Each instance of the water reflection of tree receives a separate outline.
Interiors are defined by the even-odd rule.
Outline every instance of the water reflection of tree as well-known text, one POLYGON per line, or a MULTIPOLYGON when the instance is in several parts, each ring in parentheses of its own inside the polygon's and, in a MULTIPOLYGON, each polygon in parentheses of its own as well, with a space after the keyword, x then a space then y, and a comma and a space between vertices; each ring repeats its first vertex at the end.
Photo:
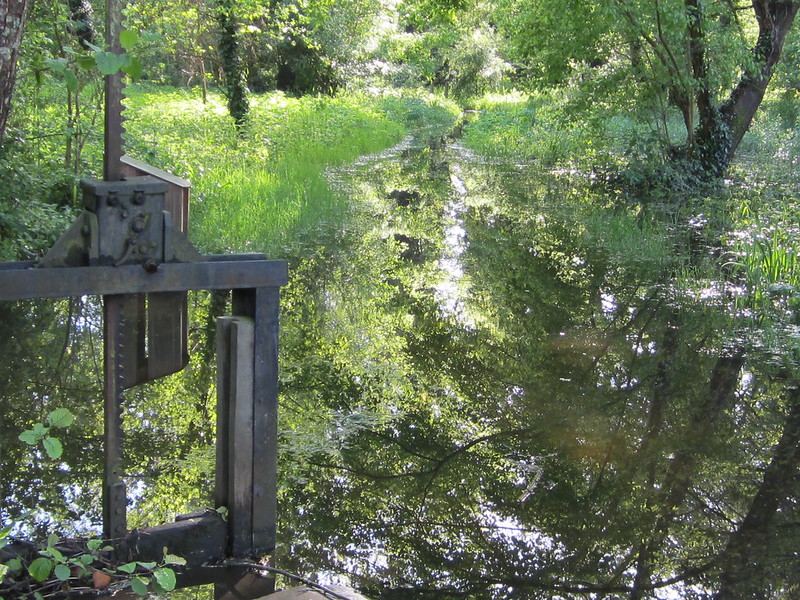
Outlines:
MULTIPOLYGON (((469 242, 463 261, 470 290, 463 307, 471 319, 445 314, 433 290, 433 262, 411 265, 399 261, 380 307, 399 321, 393 336, 378 336, 392 347, 390 359, 403 364, 407 377, 400 396, 378 392, 381 382, 359 378, 353 398, 371 396, 374 407, 389 402, 395 411, 390 418, 352 429, 338 452, 309 457, 307 479, 328 478, 321 498, 303 498, 295 539, 315 530, 305 550, 297 543, 298 560, 316 561, 309 554, 327 546, 326 563, 345 567, 382 598, 539 598, 566 597, 647 598, 668 588, 686 597, 765 597, 791 582, 792 509, 798 463, 796 401, 791 382, 772 381, 749 352, 750 340, 731 336, 735 321, 719 300, 699 300, 698 290, 666 284, 682 260, 671 253, 679 244, 664 229, 644 227, 635 216, 587 208, 583 193, 550 180, 534 202, 536 182, 525 181, 528 196, 520 202, 509 187, 484 193, 501 201, 472 205, 463 221, 469 242), (326 501, 338 508, 320 511, 326 501)), ((475 196, 483 182, 497 180, 485 171, 470 181, 475 196)), ((332 357, 341 375, 354 368, 346 359, 332 357)), ((360 322, 364 328, 375 322, 374 304, 360 322)), ((430 216, 402 216, 407 228, 430 216)), ((383 191, 409 183, 392 179, 383 191)), ((388 206, 389 219, 397 221, 397 207, 388 206)))
MULTIPOLYGON (((466 235, 458 302, 442 302, 440 282, 453 277, 438 259, 447 252, 444 234, 454 198, 442 148, 430 148, 366 168, 356 183, 364 212, 297 253, 282 301, 281 516, 278 564, 301 572, 344 571, 379 598, 647 598, 671 589, 688 598, 772 598, 796 584, 796 508, 800 437, 798 391, 790 369, 774 367, 770 351, 721 297, 704 297, 675 248, 686 247, 680 232, 618 207, 605 210, 601 199, 566 175, 523 179, 518 171, 464 163, 460 175, 470 194, 459 221, 466 235), (420 252, 410 258, 398 239, 416 240, 420 252)), ((4 496, 3 517, 37 504, 65 523, 96 503, 99 467, 98 376, 92 358, 97 307, 75 300, 45 307, 1 308, 5 361, 0 483, 4 496), (15 438, 29 420, 63 404, 78 414, 78 425, 65 437, 67 472, 31 459, 15 438), (65 481, 78 482, 81 495, 69 509, 59 508, 65 481)), ((185 374, 129 394, 126 448, 131 476, 149 484, 133 512, 137 522, 158 522, 209 501, 196 490, 212 488, 213 315, 224 311, 225 298, 194 298, 193 365, 185 374)))

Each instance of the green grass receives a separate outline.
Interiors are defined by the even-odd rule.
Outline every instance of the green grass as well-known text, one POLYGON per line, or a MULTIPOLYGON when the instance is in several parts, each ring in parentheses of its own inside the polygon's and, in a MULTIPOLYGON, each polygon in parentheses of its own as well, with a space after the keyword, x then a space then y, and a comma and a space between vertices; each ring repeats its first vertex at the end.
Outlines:
POLYGON ((221 97, 213 95, 205 105, 194 91, 133 86, 128 92, 128 148, 131 155, 193 181, 190 237, 203 252, 265 252, 272 256, 284 255, 300 236, 343 220, 347 213, 347 199, 325 179, 325 168, 350 162, 362 155, 377 152, 398 142, 417 120, 453 120, 453 108, 432 98, 347 96, 290 98, 278 92, 251 98, 250 122, 242 134, 237 133, 221 97))

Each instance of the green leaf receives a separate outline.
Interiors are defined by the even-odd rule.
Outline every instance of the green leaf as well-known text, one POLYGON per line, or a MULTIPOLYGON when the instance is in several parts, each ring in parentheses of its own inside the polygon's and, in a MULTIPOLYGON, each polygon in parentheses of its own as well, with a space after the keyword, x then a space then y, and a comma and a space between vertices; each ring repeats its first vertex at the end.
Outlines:
POLYGON ((155 562, 146 562, 138 561, 138 563, 137 564, 145 569, 150 570, 154 569, 157 565, 157 563, 155 562))
POLYGON ((117 570, 125 573, 132 574, 135 570, 137 566, 137 562, 130 562, 125 564, 124 564, 117 567, 117 570))
POLYGON ((34 580, 41 582, 48 578, 54 567, 54 562, 48 558, 40 557, 31 562, 28 568, 28 572, 34 580))
POLYGON ((160 33, 156 32, 144 31, 141 35, 142 40, 146 42, 156 42, 160 41, 164 38, 160 33))
POLYGON ((51 557, 57 562, 65 562, 66 560, 62 553, 54 547, 49 547, 41 553, 51 557))
POLYGON ((182 557, 177 555, 169 554, 165 553, 164 558, 164 564, 182 565, 186 565, 187 563, 186 559, 182 557))
POLYGON ((46 59, 45 62, 48 68, 54 72, 61 74, 66 70, 68 64, 67 60, 63 58, 57 59, 46 59))
POLYGON ((36 445, 40 438, 33 430, 26 430, 19 434, 18 438, 29 445, 36 445))
POLYGON ((128 51, 134 48, 138 44, 139 40, 139 36, 136 32, 129 30, 124 30, 120 32, 120 42, 123 48, 128 51))
POLYGON ((22 560, 19 558, 13 558, 6 562, 5 565, 11 573, 12 572, 21 571, 23 568, 22 560))
POLYGON ((162 568, 156 569, 153 574, 156 582, 164 591, 172 591, 176 585, 176 576, 174 571, 170 568, 162 568))
POLYGON ((47 539, 47 543, 48 547, 52 547, 59 543, 60 541, 60 537, 58 534, 52 533, 48 535, 47 539))
POLYGON ((71 574, 71 570, 66 564, 60 564, 55 567, 54 572, 55 576, 61 581, 65 581, 70 578, 71 574))
POLYGON ((74 72, 67 70, 64 73, 64 77, 67 88, 70 91, 75 91, 78 89, 79 83, 78 79, 74 72))
POLYGON ((78 561, 84 565, 90 565, 93 561, 94 563, 95 558, 92 554, 82 554, 78 557, 78 561))
POLYGON ((149 593, 148 586, 148 580, 144 578, 140 577, 136 577, 131 580, 131 587, 133 592, 141 596, 145 596, 149 593))
POLYGON ((68 427, 74 422, 74 415, 66 408, 60 408, 50 412, 47 418, 48 422, 51 427, 68 427))
POLYGON ((9 571, 9 567, 8 566, 4 564, 0 564, 0 580, 2 580, 5 576, 8 571, 9 571))
POLYGON ((111 52, 103 51, 95 52, 95 58, 98 68, 103 75, 112 75, 117 73, 123 65, 125 59, 122 59, 117 55, 111 52))
POLYGON ((94 69, 97 65, 94 55, 80 55, 76 57, 75 61, 78 66, 85 70, 90 70, 94 69))
POLYGON ((122 67, 122 69, 132 80, 136 80, 140 79, 143 74, 144 70, 142 63, 137 59, 131 56, 129 63, 125 66, 122 67))
POLYGON ((99 539, 91 539, 87 541, 87 547, 91 552, 95 552, 99 549, 103 542, 103 540, 99 539))
POLYGON ((33 427, 32 426, 32 431, 36 434, 40 436, 44 436, 45 435, 49 432, 49 428, 47 428, 41 423, 35 423, 33 427))
POLYGON ((63 447, 60 441, 56 438, 51 437, 47 437, 43 439, 43 445, 47 453, 50 458, 55 459, 59 458, 63 453, 63 447))

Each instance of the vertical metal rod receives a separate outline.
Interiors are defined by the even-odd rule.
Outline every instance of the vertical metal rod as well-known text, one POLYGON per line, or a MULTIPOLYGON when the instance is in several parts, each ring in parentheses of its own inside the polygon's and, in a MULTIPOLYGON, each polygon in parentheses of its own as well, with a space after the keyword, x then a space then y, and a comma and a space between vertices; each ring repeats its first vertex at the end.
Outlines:
MULTIPOLYGON (((122 73, 117 73, 105 76, 105 116, 104 139, 104 180, 109 181, 119 181, 123 176, 121 158, 123 154, 122 99, 122 73)), ((121 0, 106 0, 106 40, 110 51, 116 54, 122 53, 122 48, 120 40, 120 33, 122 29, 122 13, 121 0)))
POLYGON ((127 502, 126 487, 123 479, 122 450, 122 409, 124 382, 123 356, 124 352, 123 344, 124 334, 123 324, 125 295, 103 296, 104 306, 104 428, 105 453, 103 491, 103 518, 104 536, 109 539, 124 537, 127 531, 127 520, 126 516, 127 502))

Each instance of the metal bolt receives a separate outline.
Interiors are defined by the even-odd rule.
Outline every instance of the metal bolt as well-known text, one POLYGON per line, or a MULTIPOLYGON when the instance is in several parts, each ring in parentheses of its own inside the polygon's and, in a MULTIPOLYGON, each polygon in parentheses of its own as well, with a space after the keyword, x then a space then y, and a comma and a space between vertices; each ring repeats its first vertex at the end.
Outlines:
POLYGON ((135 233, 139 233, 143 232, 146 228, 146 222, 142 215, 137 216, 131 224, 132 229, 135 233))
POLYGON ((112 207, 116 207, 119 206, 120 202, 119 198, 116 196, 116 192, 109 192, 109 195, 107 201, 108 205, 112 207))
POLYGON ((135 190, 133 194, 133 203, 137 205, 141 205, 144 204, 145 200, 145 195, 143 191, 141 190, 135 190))
POLYGON ((148 259, 143 265, 144 270, 148 273, 154 273, 158 271, 159 264, 153 259, 148 259))

